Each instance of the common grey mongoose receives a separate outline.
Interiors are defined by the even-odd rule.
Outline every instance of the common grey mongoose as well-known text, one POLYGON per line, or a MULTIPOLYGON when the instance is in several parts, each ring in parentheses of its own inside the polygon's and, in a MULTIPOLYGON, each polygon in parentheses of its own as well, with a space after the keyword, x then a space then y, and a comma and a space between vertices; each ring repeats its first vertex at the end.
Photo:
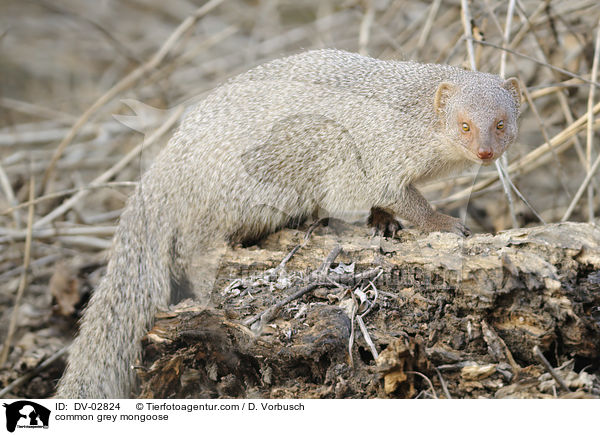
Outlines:
POLYGON ((58 386, 57 397, 84 398, 110 398, 129 397, 136 383, 132 366, 140 356, 142 336, 151 328, 155 313, 178 299, 193 267, 190 260, 202 252, 209 259, 211 250, 221 242, 240 243, 255 241, 292 221, 315 214, 350 220, 371 215, 371 223, 380 229, 395 228, 396 218, 406 219, 424 231, 446 231, 468 236, 469 230, 456 218, 434 211, 413 184, 461 170, 472 164, 489 164, 499 157, 516 138, 520 99, 519 81, 445 65, 379 60, 333 49, 323 49, 274 60, 227 81, 189 111, 176 132, 144 175, 120 219, 105 275, 94 292, 82 320, 79 334, 71 347, 67 368, 58 386))

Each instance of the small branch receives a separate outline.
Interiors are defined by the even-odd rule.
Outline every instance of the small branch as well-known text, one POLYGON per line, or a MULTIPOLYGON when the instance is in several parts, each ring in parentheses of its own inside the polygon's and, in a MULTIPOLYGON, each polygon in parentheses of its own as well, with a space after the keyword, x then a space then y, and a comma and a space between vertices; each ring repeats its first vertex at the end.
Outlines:
POLYGON ((526 205, 534 215, 541 223, 545 225, 546 221, 542 217, 514 184, 506 172, 506 168, 503 166, 499 167, 503 172, 505 176, 508 183, 512 189, 517 195, 526 205))
POLYGON ((416 371, 405 371, 406 374, 412 374, 420 376, 426 381, 435 399, 438 399, 438 397, 435 390, 433 385, 431 381, 428 377, 421 373, 416 371))
POLYGON ((294 300, 299 298, 320 286, 331 285, 331 284, 328 280, 318 279, 324 276, 326 277, 327 273, 331 264, 339 254, 341 251, 341 245, 336 245, 332 250, 313 276, 316 280, 315 282, 309 284, 290 296, 272 306, 266 310, 244 321, 244 325, 248 326, 251 325, 260 319, 262 325, 272 320, 278 312, 280 308, 294 300))
MULTIPOLYGON (((351 351, 354 339, 354 321, 355 317, 359 326, 361 331, 375 361, 379 355, 367 329, 363 319, 367 315, 368 315, 378 298, 378 291, 372 281, 370 281, 368 286, 372 287, 375 293, 373 301, 369 303, 368 307, 362 314, 358 315, 357 314, 361 304, 357 299, 353 290, 350 294, 354 303, 353 307, 351 320, 352 322, 352 327, 351 336, 349 342, 349 349, 351 359, 352 357, 352 353, 351 351)), ((380 277, 383 272, 382 269, 373 280, 374 281, 380 277)))
MULTIPOLYGON (((138 183, 133 181, 119 181, 117 182, 110 182, 98 184, 79 187, 71 189, 67 189, 35 198, 32 204, 37 204, 44 201, 57 198, 79 192, 83 190, 117 187, 137 187, 138 183)), ((0 215, 4 215, 28 206, 32 203, 28 201, 0 212, 0 215)))
POLYGON ((272 320, 278 312, 280 308, 294 300, 299 298, 320 286, 324 284, 320 282, 315 282, 317 283, 312 283, 304 287, 295 293, 281 301, 272 306, 266 310, 248 319, 243 322, 245 326, 250 326, 260 319, 261 324, 265 324, 272 320))
POLYGON ((368 308, 365 312, 361 314, 361 318, 367 315, 372 309, 376 302, 378 298, 378 294, 379 294, 377 287, 373 284, 373 281, 375 281, 383 274, 383 270, 380 270, 373 280, 369 281, 369 286, 373 289, 375 294, 373 300, 370 304, 368 308))
POLYGON ((58 227, 32 231, 28 230, 24 231, 5 229, 0 229, 0 243, 4 243, 23 240, 30 236, 35 239, 52 238, 59 236, 107 236, 112 237, 116 230, 116 226, 80 226, 76 227, 58 227))
MULTIPOLYGON (((117 163, 90 183, 89 187, 97 186, 105 183, 114 176, 140 153, 169 130, 174 123, 178 120, 183 110, 183 105, 175 109, 164 123, 146 139, 127 154, 117 163)), ((38 228, 48 224, 58 217, 62 215, 66 212, 89 193, 90 188, 79 192, 35 223, 34 227, 38 228)))
POLYGON ((320 271, 328 271, 329 267, 341 251, 341 245, 336 245, 319 268, 311 276, 315 281, 307 285, 291 295, 260 313, 253 316, 243 322, 245 326, 249 326, 260 320, 262 325, 272 320, 278 312, 280 308, 310 292, 316 288, 322 286, 326 287, 339 286, 342 284, 348 285, 377 277, 382 273, 381 268, 372 269, 356 275, 348 274, 337 276, 330 276, 320 271))
MULTIPOLYGON (((510 0, 507 12, 506 22, 504 31, 503 42, 503 47, 505 47, 509 44, 510 34, 515 5, 515 0, 510 0)), ((507 52, 503 50, 501 54, 500 70, 499 74, 504 80, 505 76, 507 52)))
MULTIPOLYGON (((354 363, 352 350, 354 343, 356 330, 355 325, 356 311, 358 306, 355 302, 352 307, 352 310, 350 318, 351 324, 351 329, 348 344, 349 365, 352 369, 354 367, 354 363)), ((352 292, 350 292, 353 299, 354 299, 352 292)))
POLYGON ((326 219, 318 219, 310 225, 304 237, 303 247, 306 243, 307 243, 315 229, 319 227, 326 219))
POLYGON ((99 34, 103 36, 108 43, 113 46, 116 52, 117 52, 136 65, 141 63, 134 52, 133 52, 116 38, 113 34, 114 32, 109 31, 100 24, 85 16, 73 10, 69 10, 47 0, 38 0, 41 5, 51 11, 61 15, 70 17, 74 19, 82 22, 97 30, 99 34))
POLYGON ((501 184, 508 202, 509 211, 513 228, 519 228, 518 220, 516 219, 516 215, 514 207, 514 201, 510 190, 509 183, 507 180, 508 175, 503 165, 502 159, 503 161, 507 158, 503 154, 503 158, 495 161, 495 165, 498 173, 501 184))
POLYGON ((561 68, 527 55, 516 51, 509 48, 505 48, 493 43, 483 40, 479 40, 472 37, 469 37, 470 40, 479 44, 492 47, 497 49, 506 51, 514 55, 531 61, 535 63, 561 73, 572 78, 578 79, 584 82, 597 87, 600 87, 600 83, 596 82, 597 81, 587 79, 580 75, 574 73, 565 69, 561 68))
POLYGON ((51 365, 65 354, 69 349, 68 345, 56 352, 31 371, 12 382, 0 391, 0 398, 5 396, 5 395, 24 383, 26 382, 34 376, 41 372, 51 365))
POLYGON ((324 261, 317 270, 316 273, 319 275, 327 275, 332 263, 342 251, 341 245, 338 244, 333 248, 324 261))
POLYGON ((502 362, 504 356, 512 368, 515 381, 520 376, 521 368, 517 363, 505 342, 488 323, 482 320, 481 326, 484 340, 488 346, 488 350, 493 357, 502 362))
POLYGON ((18 202, 15 196, 14 192, 2 165, 0 161, 0 185, 2 188, 9 203, 14 206, 9 210, 13 215, 13 220, 14 218, 16 228, 19 229, 21 226, 21 219, 20 214, 17 209, 18 207, 18 202))
POLYGON ((294 247, 286 256, 274 270, 275 273, 277 273, 285 267, 285 266, 298 251, 298 250, 303 246, 299 244, 294 247))
POLYGON ((431 6, 428 14, 427 19, 423 27, 423 29, 419 37, 417 44, 417 52, 420 52, 423 48, 428 39, 434 22, 441 4, 441 0, 434 0, 431 6))
POLYGON ((0 105, 8 109, 38 117, 45 118, 62 122, 72 122, 77 121, 75 117, 69 114, 60 111, 55 108, 51 109, 40 105, 7 97, 0 97, 0 105))
MULTIPOLYGON (((27 274, 31 259, 31 251, 32 235, 34 211, 34 207, 33 203, 29 207, 28 213, 27 234, 25 244, 25 248, 23 269, 10 321, 7 334, 2 351, 0 355, 0 368, 4 365, 7 360, 14 332, 15 334, 17 318, 19 314, 19 309, 27 282, 27 274)), ((29 192, 29 201, 32 202, 35 194, 35 181, 33 175, 30 179, 29 192)))
POLYGON ((368 55, 368 46, 370 37, 371 29, 374 19, 375 13, 374 4, 373 6, 374 0, 366 0, 366 11, 363 16, 360 26, 359 37, 359 53, 363 55, 368 55))
MULTIPOLYGON (((36 259, 30 263, 30 266, 33 271, 44 266, 58 261, 59 260, 64 258, 64 254, 60 253, 61 254, 51 254, 41 258, 36 259)), ((0 274, 0 282, 4 282, 10 278, 22 274, 24 270, 24 266, 18 266, 0 274)))
POLYGON ((537 345, 533 346, 533 351, 536 356, 549 373, 556 381, 560 386, 562 388, 567 392, 571 392, 570 388, 566 384, 558 374, 552 367, 548 360, 545 357, 537 345))
POLYGON ((600 154, 599 154, 590 169, 586 176, 572 200, 567 210, 561 219, 561 222, 568 220, 572 213, 577 203, 583 194, 588 185, 592 179, 593 176, 596 172, 600 163, 600 154))
POLYGON ((41 185, 43 191, 46 185, 53 173, 57 162, 59 160, 67 146, 71 143, 81 128, 89 119, 99 109, 115 97, 120 93, 134 85, 138 80, 158 66, 181 38, 200 18, 221 4, 225 0, 210 0, 182 22, 169 37, 151 59, 134 70, 116 84, 92 104, 78 119, 58 146, 45 172, 41 185))
POLYGON ((445 394, 447 399, 452 399, 452 397, 448 389, 447 384, 440 371, 436 366, 435 370, 438 376, 438 378, 440 381, 440 383, 445 394))
MULTIPOLYGON (((546 10, 547 2, 543 0, 538 6, 526 20, 520 30, 516 34, 510 43, 509 48, 515 48, 520 45, 523 39, 531 33, 530 31, 533 26, 532 22, 541 14, 546 10)), ((536 25, 540 25, 539 21, 536 25)))
POLYGON ((329 277, 335 282, 346 285, 352 285, 360 282, 364 280, 374 280, 382 271, 381 267, 376 267, 378 268, 371 269, 355 275, 349 274, 334 276, 329 277))
POLYGON ((274 272, 277 273, 285 267, 285 266, 291 259, 301 248, 305 246, 313 232, 322 222, 322 220, 318 220, 313 222, 305 234, 303 239, 303 243, 295 246, 288 254, 280 263, 275 269, 274 272))
MULTIPOLYGON (((546 144, 550 144, 550 139, 547 132, 544 121, 540 115, 530 93, 524 85, 523 92, 531 110, 538 123, 541 132, 546 144)), ((564 179, 564 171, 557 154, 554 148, 548 147, 558 167, 560 177, 560 181, 563 189, 569 198, 571 195, 564 179)))
MULTIPOLYGON (((595 86, 590 86, 587 108, 587 114, 588 118, 587 127, 586 157, 587 169, 588 175, 591 171, 592 163, 592 157, 593 139, 594 133, 592 127, 594 119, 593 111, 595 91, 595 86)), ((595 48, 592 66, 592 70, 590 78, 592 82, 596 81, 598 70, 598 66, 600 55, 600 19, 597 28, 595 48)), ((588 197, 588 221, 593 223, 594 217, 594 197, 593 188, 590 184, 587 189, 588 197)))
POLYGON ((356 319, 358 323, 364 338, 371 352, 374 359, 375 360, 377 360, 378 356, 379 356, 374 344, 370 337, 370 336, 364 322, 362 318, 362 316, 356 316, 356 319))
POLYGON ((468 4, 468 0, 461 0, 461 15, 467 49, 467 52, 471 70, 476 71, 477 69, 475 58, 473 41, 474 41, 471 23, 472 21, 468 4))

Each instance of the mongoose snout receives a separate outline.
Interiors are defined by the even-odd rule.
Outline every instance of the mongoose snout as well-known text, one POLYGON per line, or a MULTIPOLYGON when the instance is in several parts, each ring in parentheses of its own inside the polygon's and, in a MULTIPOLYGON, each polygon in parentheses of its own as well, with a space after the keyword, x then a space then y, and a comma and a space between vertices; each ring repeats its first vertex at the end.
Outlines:
POLYGON ((479 148, 477 154, 477 155, 483 162, 490 161, 494 156, 494 152, 490 149, 483 148, 479 148))

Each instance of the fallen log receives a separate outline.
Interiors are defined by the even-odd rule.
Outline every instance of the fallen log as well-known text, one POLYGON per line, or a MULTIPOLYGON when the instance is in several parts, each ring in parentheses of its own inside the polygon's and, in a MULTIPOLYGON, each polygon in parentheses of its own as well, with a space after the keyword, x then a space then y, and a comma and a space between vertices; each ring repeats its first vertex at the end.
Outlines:
POLYGON ((270 236, 258 246, 228 249, 222 256, 209 309, 187 300, 156 317, 156 324, 144 340, 144 358, 137 372, 142 380, 140 397, 261 397, 265 398, 472 397, 600 397, 600 229, 590 224, 565 223, 503 232, 497 235, 479 234, 466 239, 450 234, 423 234, 408 229, 400 232, 397 239, 371 238, 367 228, 341 224, 316 229, 307 242, 302 231, 287 229, 270 236), (294 252, 282 267, 278 267, 288 252, 294 252))

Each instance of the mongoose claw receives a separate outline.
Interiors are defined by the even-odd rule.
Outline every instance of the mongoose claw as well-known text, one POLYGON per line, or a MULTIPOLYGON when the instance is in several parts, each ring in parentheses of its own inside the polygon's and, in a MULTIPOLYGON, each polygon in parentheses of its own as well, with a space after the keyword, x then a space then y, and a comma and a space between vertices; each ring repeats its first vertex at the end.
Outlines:
POLYGON ((457 222, 455 228, 453 232, 464 237, 468 237, 472 234, 471 233, 470 229, 463 224, 461 221, 457 222))
POLYGON ((441 213, 437 213, 424 225, 424 229, 431 232, 432 231, 449 232, 454 233, 463 237, 467 237, 471 235, 471 230, 462 223, 460 219, 455 218, 441 213))
POLYGON ((402 229, 402 226, 398 220, 390 213, 380 208, 372 208, 368 220, 369 225, 374 228, 374 235, 378 235, 386 237, 394 237, 398 230, 402 229))

